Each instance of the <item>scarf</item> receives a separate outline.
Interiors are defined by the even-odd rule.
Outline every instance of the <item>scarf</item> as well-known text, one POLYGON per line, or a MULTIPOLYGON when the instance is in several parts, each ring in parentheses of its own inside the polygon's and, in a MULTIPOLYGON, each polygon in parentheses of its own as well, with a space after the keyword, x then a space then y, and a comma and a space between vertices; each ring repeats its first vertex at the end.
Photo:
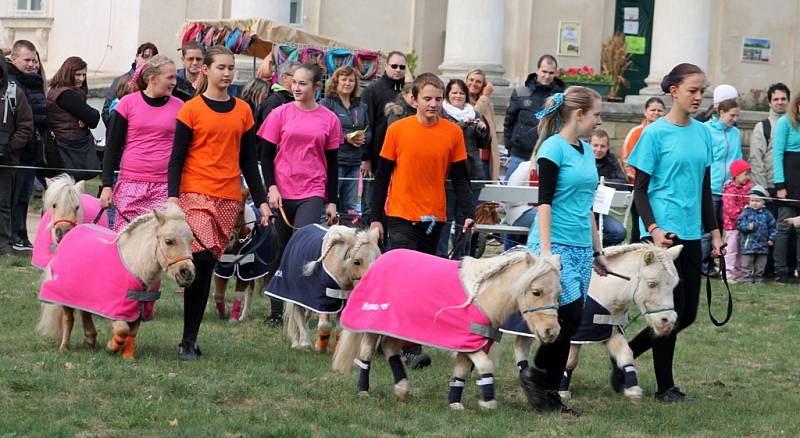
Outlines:
POLYGON ((443 108, 448 115, 457 121, 462 122, 468 119, 473 120, 476 118, 476 114, 474 108, 471 104, 465 103, 463 110, 455 107, 446 101, 443 101, 443 108))

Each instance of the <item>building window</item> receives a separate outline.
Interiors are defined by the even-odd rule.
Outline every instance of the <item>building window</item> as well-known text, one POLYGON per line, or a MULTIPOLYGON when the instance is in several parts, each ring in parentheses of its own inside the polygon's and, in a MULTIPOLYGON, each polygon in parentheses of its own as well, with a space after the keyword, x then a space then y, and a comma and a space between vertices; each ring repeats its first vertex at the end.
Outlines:
POLYGON ((295 25, 302 25, 302 0, 290 0, 289 23, 295 25))
POLYGON ((16 7, 17 11, 22 12, 43 12, 43 0, 16 0, 16 7))

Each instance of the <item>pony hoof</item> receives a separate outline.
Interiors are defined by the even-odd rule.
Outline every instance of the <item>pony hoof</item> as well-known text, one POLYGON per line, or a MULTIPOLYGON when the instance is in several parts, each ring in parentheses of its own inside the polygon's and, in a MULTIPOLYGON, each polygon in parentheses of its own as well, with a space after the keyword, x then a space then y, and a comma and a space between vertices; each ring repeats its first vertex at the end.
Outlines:
POLYGON ((88 349, 95 350, 96 348, 96 340, 94 339, 85 339, 83 343, 83 346, 88 349))
POLYGON ((399 401, 404 401, 407 399, 409 392, 409 384, 407 379, 404 379, 394 385, 394 392, 396 396, 401 400, 399 401))
POLYGON ((565 391, 559 391, 558 393, 562 401, 569 401, 571 398, 571 391, 567 390, 565 391))
POLYGON ((294 342, 291 348, 295 350, 301 351, 308 352, 312 351, 312 346, 310 343, 306 342, 302 342, 300 343, 294 342))
POLYGON ((451 409, 460 411, 465 409, 464 405, 462 403, 458 402, 454 403, 450 403, 449 406, 451 409))
POLYGON ((624 396, 630 401, 635 404, 640 403, 642 399, 643 391, 640 386, 633 386, 624 390, 624 396))
POLYGON ((494 400, 487 401, 479 400, 478 403, 479 407, 486 410, 493 410, 497 408, 497 403, 496 399, 492 399, 494 400))
POLYGON ((370 396, 370 393, 367 391, 359 391, 358 394, 359 397, 366 398, 370 396))
POLYGON ((66 345, 61 345, 59 348, 59 352, 62 353, 67 353, 69 351, 69 347, 66 345))

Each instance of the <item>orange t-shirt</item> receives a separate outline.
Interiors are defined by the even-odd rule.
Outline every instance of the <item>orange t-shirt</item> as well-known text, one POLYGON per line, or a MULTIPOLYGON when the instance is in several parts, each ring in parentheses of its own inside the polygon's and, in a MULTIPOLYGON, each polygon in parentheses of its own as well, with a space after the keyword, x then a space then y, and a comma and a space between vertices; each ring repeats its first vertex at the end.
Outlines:
POLYGON ((622 146, 621 155, 621 160, 624 164, 627 179, 629 183, 633 183, 635 175, 635 169, 627 164, 628 157, 629 157, 636 145, 641 135, 644 128, 649 122, 645 119, 641 124, 631 129, 627 135, 622 146))
POLYGON ((421 124, 414 115, 392 123, 388 128, 380 156, 396 163, 392 176, 386 206, 386 216, 398 217, 411 221, 420 221, 422 217, 434 215, 437 221, 446 221, 445 179, 452 163, 468 159, 462 130, 458 125, 440 117, 435 125, 427 126, 421 124))
POLYGON ((233 110, 225 113, 217 112, 208 107, 201 96, 197 96, 184 104, 177 116, 178 120, 193 130, 192 138, 181 178, 180 191, 203 194, 224 199, 241 200, 241 184, 240 179, 241 171, 239 163, 240 147, 242 135, 254 126, 254 120, 249 105, 240 99, 236 98, 233 110))

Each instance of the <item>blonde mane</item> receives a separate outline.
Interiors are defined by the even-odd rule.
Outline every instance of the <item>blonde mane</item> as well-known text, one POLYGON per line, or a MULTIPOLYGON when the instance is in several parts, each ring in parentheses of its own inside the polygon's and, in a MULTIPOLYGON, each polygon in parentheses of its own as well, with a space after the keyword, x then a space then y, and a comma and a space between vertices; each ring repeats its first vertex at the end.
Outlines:
POLYGON ((54 204, 71 205, 80 205, 80 192, 75 186, 76 184, 74 180, 69 174, 63 173, 49 180, 49 184, 45 191, 43 201, 45 210, 51 208, 54 204))
POLYGON ((303 268, 303 276, 311 276, 316 266, 316 265, 324 260, 336 244, 340 243, 345 241, 346 237, 355 236, 355 231, 348 227, 337 225, 332 225, 326 233, 323 239, 323 245, 320 257, 317 259, 306 263, 303 268))
POLYGON ((611 261, 610 259, 633 252, 639 252, 647 250, 652 250, 656 258, 670 275, 674 277, 678 276, 677 271, 671 259, 667 254, 665 249, 648 242, 625 245, 613 246, 604 249, 605 256, 611 261))
MULTIPOLYGON (((119 231, 117 238, 117 241, 124 235, 130 236, 132 232, 141 226, 155 219, 155 214, 151 210, 151 212, 139 216, 135 218, 119 231)), ((169 220, 181 220, 185 219, 185 215, 180 207, 168 202, 158 212, 164 214, 165 218, 169 220)))

